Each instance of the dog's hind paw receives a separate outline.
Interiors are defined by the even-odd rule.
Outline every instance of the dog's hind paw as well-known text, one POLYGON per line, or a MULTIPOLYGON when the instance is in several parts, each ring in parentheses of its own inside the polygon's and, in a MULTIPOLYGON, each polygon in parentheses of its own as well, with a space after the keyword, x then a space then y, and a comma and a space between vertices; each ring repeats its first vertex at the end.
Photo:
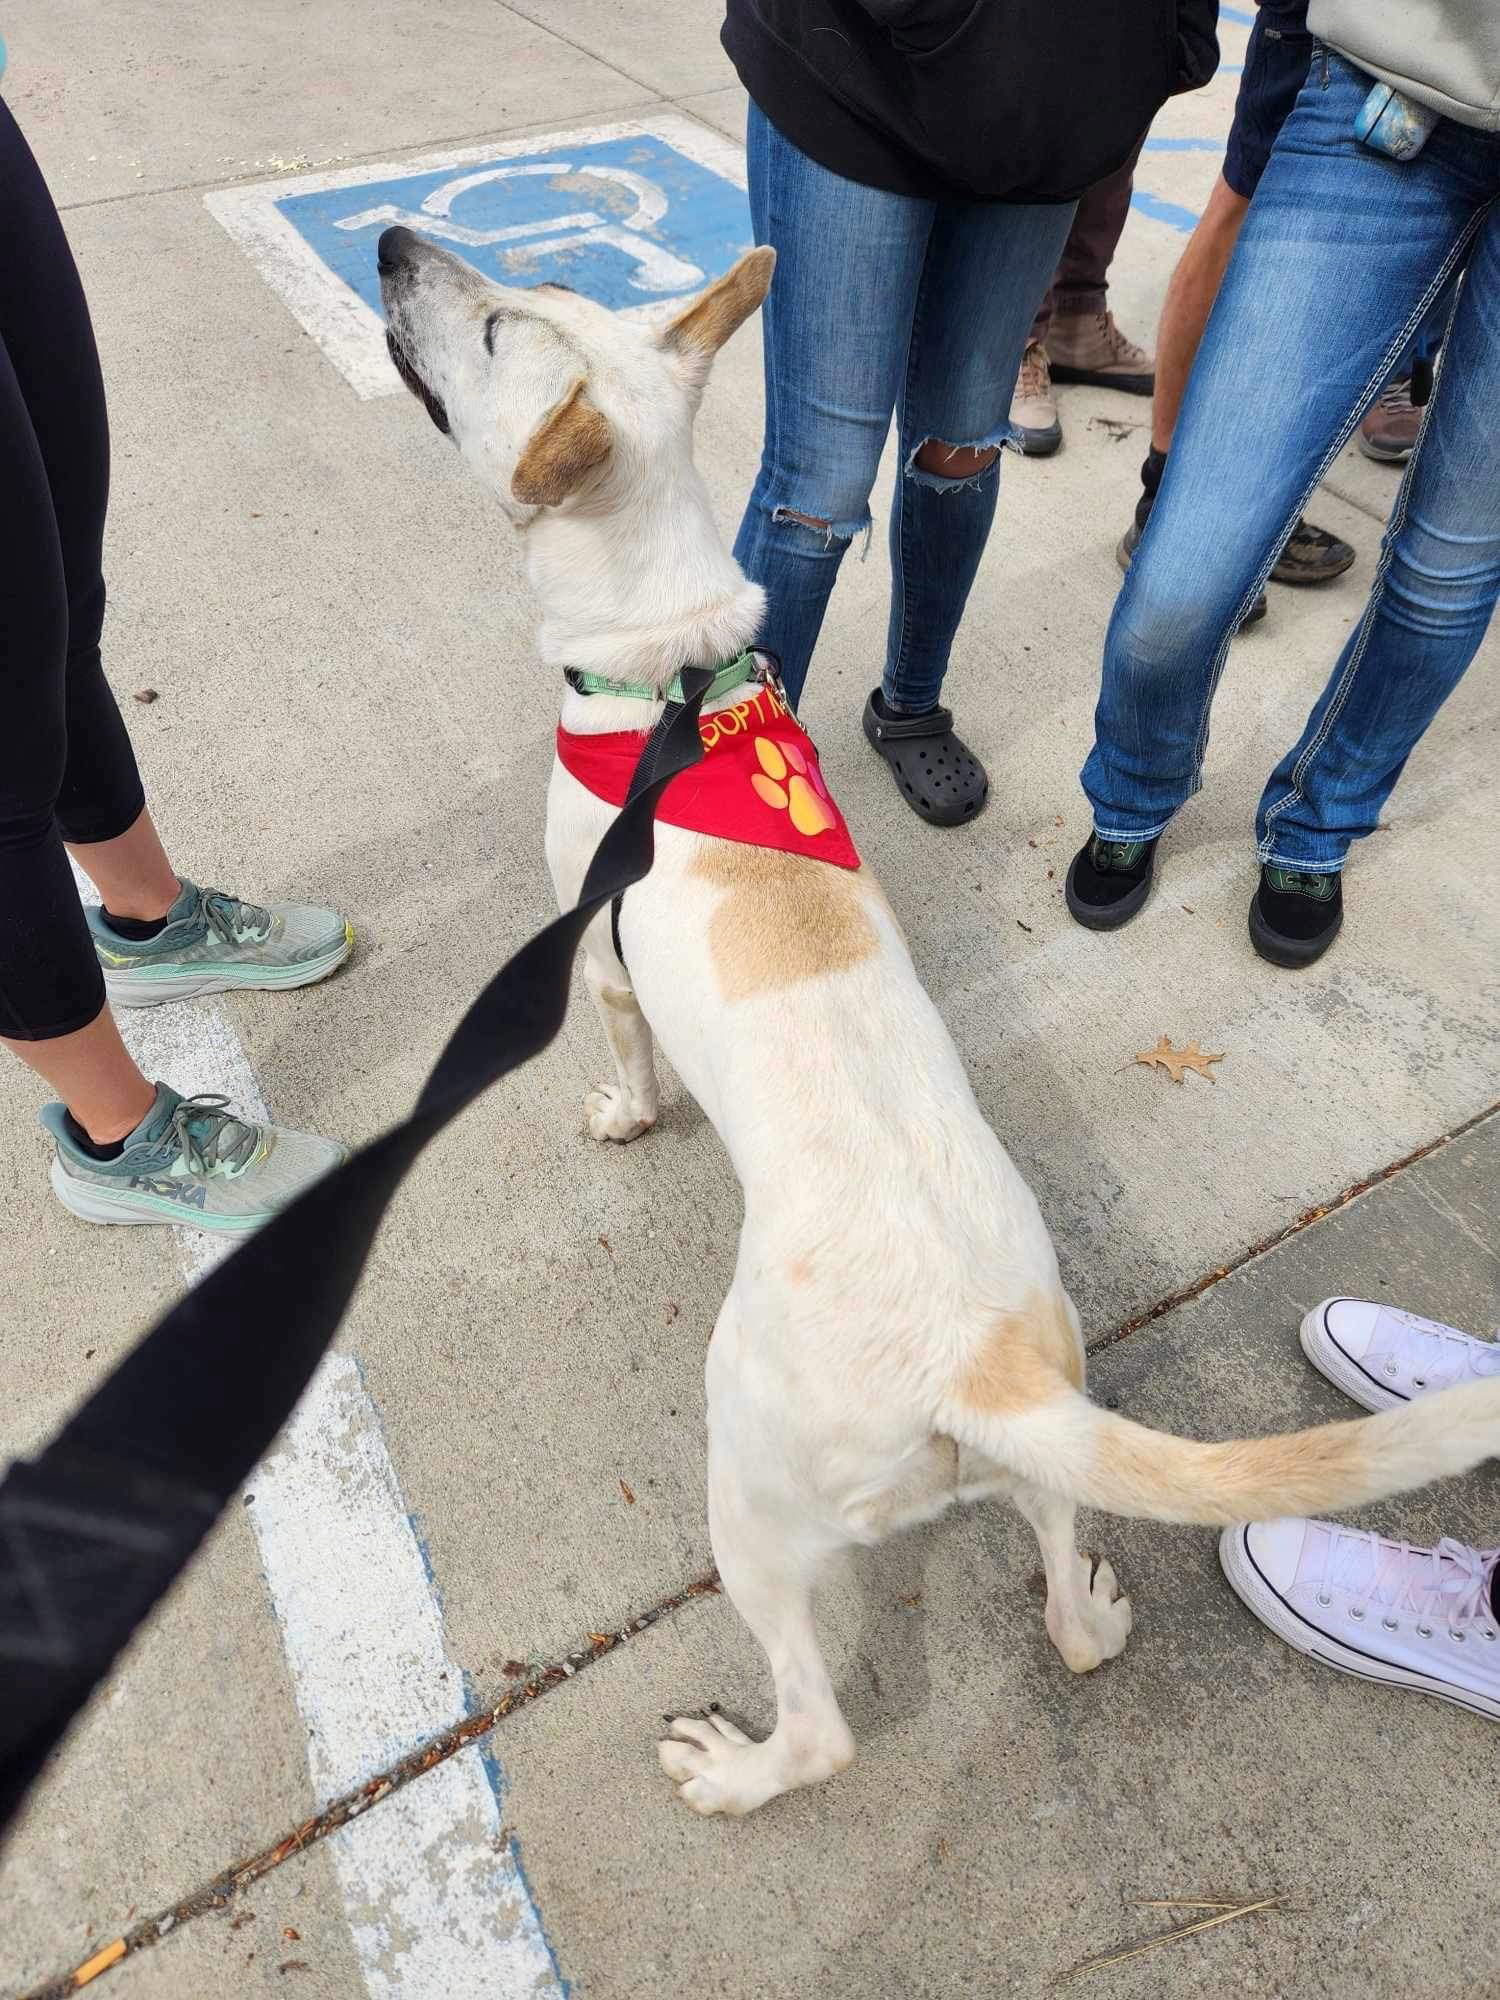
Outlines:
POLYGON ((652 1128, 656 1121, 655 1107, 648 1111, 631 1098, 616 1084, 604 1084, 589 1092, 584 1103, 586 1127, 591 1137, 600 1142, 628 1143, 652 1128))
POLYGON ((767 1746, 752 1739, 716 1710, 705 1716, 678 1716, 667 1718, 671 1734, 657 1744, 662 1771, 678 1786, 678 1798, 701 1816, 748 1813, 787 1787, 772 1777, 767 1746))
POLYGON ((782 1793, 822 1781, 849 1767, 855 1757, 853 1740, 836 1710, 823 1726, 794 1739, 782 1723, 764 1743, 752 1739, 713 1707, 706 1715, 666 1717, 670 1734, 658 1743, 658 1757, 665 1774, 677 1785, 679 1799, 700 1815, 745 1815, 782 1793))
POLYGON ((1080 1572, 1078 1598, 1074 1606, 1058 1607, 1049 1599, 1046 1622, 1049 1634, 1067 1666, 1076 1673, 1088 1672, 1122 1652, 1132 1629, 1133 1615, 1130 1599, 1121 1593, 1111 1564, 1102 1558, 1092 1570, 1088 1557, 1076 1557, 1080 1572))

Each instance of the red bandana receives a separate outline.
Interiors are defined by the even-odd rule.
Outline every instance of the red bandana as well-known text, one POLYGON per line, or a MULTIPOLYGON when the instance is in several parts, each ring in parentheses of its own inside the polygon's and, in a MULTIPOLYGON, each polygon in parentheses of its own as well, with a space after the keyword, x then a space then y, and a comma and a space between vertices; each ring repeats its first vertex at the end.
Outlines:
MULTIPOLYGON (((776 687, 760 685, 749 700, 701 717, 699 726, 706 757, 670 782, 655 815, 669 824, 732 841, 805 855, 854 870, 861 864, 843 817, 822 780, 816 748, 776 687)), ((616 806, 623 805, 645 741, 644 733, 574 734, 558 728, 557 753, 560 763, 594 795, 616 806)))

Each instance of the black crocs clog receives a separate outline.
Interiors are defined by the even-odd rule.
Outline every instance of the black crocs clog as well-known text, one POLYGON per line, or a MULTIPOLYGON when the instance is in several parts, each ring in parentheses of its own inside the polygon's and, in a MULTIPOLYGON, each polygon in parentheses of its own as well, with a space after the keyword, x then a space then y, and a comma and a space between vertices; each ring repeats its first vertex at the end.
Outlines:
POLYGON ((954 733, 952 713, 941 705, 922 715, 899 715, 888 709, 878 688, 868 699, 863 718, 864 734, 888 765, 905 800, 918 815, 933 825, 951 827, 975 818, 987 801, 989 781, 981 763, 954 733))

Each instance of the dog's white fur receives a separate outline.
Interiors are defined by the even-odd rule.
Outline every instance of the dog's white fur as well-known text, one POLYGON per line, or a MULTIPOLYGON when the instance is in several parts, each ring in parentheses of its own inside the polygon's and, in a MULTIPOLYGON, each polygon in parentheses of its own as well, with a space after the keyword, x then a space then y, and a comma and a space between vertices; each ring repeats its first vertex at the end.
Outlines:
MULTIPOLYGON (((584 973, 614 1059, 614 1076, 586 1097, 587 1127, 597 1140, 632 1141, 658 1116, 652 1031, 723 1140, 743 1186, 745 1213, 735 1271, 708 1350, 709 1520, 723 1586, 770 1658, 778 1703, 773 1734, 755 1743, 718 1713, 674 1719, 659 1759, 695 1811, 740 1813, 846 1767, 855 1753, 814 1632, 813 1581, 830 1553, 936 1515, 955 1500, 1004 1493, 1036 1529, 1047 1575, 1046 1627, 1067 1665, 1080 1673, 1121 1652, 1132 1618, 1107 1562, 1092 1568, 1073 1544, 1076 1503, 1162 1520, 1217 1523, 1347 1506, 1468 1468, 1500 1449, 1500 1380, 1457 1389, 1383 1416, 1262 1440, 1205 1445, 1146 1430, 1087 1401, 1079 1329, 1038 1204, 977 1108, 960 1058, 916 974, 898 924, 872 878, 659 825, 654 872, 624 902, 621 965, 602 917, 586 937, 584 973)), ((713 351, 758 304, 770 280, 772 253, 755 251, 659 336, 556 288, 518 291, 493 285, 449 253, 402 232, 381 266, 398 364, 443 405, 457 447, 524 532, 544 660, 662 686, 679 667, 728 659, 755 638, 763 602, 724 549, 690 451, 693 419, 713 351)), ((570 906, 613 812, 556 765, 549 794, 546 850, 560 904, 570 906)), ((639 701, 566 693, 562 721, 576 733, 646 728, 657 714, 639 701)))

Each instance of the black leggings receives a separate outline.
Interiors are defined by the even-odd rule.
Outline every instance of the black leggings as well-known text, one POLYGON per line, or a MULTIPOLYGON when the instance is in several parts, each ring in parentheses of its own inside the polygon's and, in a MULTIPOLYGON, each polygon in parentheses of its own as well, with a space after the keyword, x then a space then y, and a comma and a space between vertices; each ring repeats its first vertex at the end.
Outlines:
POLYGON ((88 1025, 105 1004, 102 977, 63 843, 104 841, 127 831, 144 807, 144 795, 126 728, 102 672, 99 646, 105 602, 101 557, 109 472, 108 428, 99 362, 82 287, 56 209, 33 157, 4 103, 0 101, 0 1035, 21 1040, 48 1040, 88 1025))

